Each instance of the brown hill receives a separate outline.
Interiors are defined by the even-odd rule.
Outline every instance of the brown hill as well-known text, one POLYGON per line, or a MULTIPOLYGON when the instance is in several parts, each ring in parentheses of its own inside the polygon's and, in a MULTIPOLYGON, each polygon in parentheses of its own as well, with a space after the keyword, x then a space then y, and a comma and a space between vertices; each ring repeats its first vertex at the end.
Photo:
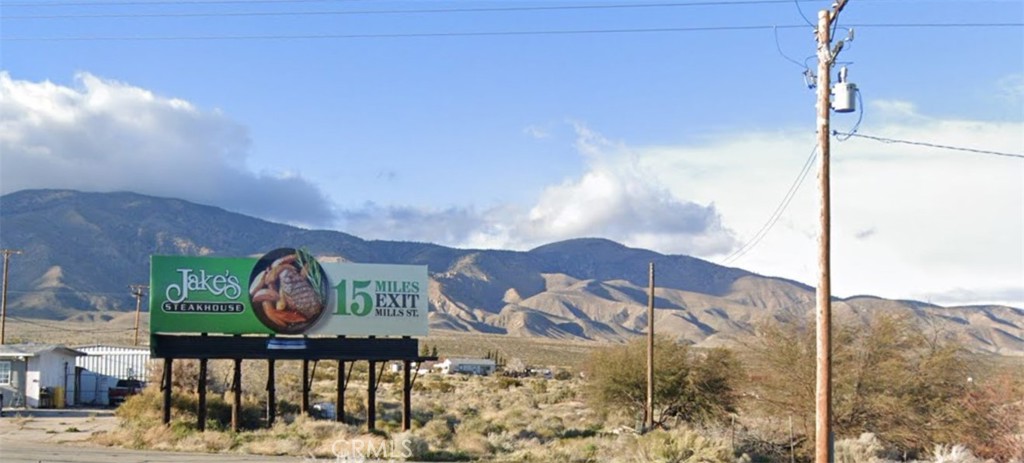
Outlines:
MULTIPOLYGON (((295 228, 181 200, 151 197, 130 193, 86 193, 62 190, 30 190, 0 196, 0 247, 24 250, 12 260, 8 309, 13 316, 103 319, 134 308, 127 285, 148 281, 148 261, 151 254, 240 256, 257 255, 280 246, 303 246, 322 258, 359 262, 426 264, 430 270, 431 326, 435 329, 561 339, 622 340, 644 333, 646 325, 648 263, 654 262, 657 268, 656 321, 657 331, 705 346, 732 343, 767 319, 790 320, 806 316, 814 307, 814 289, 801 283, 722 266, 688 256, 665 255, 600 239, 578 239, 545 245, 526 252, 454 249, 431 244, 364 240, 341 232, 295 228)), ((878 312, 903 313, 913 317, 922 328, 958 336, 979 351, 1024 355, 1024 309, 999 306, 943 307, 926 303, 859 296, 835 300, 835 317, 856 322, 878 312)))

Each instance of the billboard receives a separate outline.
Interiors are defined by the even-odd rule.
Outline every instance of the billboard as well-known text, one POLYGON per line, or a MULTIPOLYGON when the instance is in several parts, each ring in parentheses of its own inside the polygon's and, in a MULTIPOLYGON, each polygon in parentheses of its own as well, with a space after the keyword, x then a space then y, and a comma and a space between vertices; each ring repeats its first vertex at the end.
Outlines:
POLYGON ((150 296, 151 333, 213 333, 236 334, 321 335, 424 336, 428 334, 427 266, 341 263, 321 263, 304 250, 282 248, 270 252, 260 258, 225 258, 178 256, 151 256, 150 296))

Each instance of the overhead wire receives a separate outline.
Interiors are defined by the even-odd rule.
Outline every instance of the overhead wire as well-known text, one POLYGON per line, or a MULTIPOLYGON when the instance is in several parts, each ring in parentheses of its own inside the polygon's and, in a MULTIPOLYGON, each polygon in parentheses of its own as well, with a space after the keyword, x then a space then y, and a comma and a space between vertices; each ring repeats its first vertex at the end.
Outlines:
MULTIPOLYGON (((686 32, 737 31, 764 30, 775 26, 753 25, 751 26, 704 26, 665 28, 582 29, 574 30, 497 31, 435 32, 400 33, 331 34, 265 34, 243 35, 141 36, 80 36, 50 37, 3 37, 4 41, 168 41, 225 40, 302 40, 347 39, 406 38, 450 37, 484 37, 517 36, 620 34, 627 33, 663 33, 686 32)), ((791 27, 805 27, 801 26, 777 26, 782 28, 791 27)))
MULTIPOLYGON (((193 5, 205 6, 222 5, 261 5, 284 4, 337 3, 369 3, 369 0, 154 0, 150 1, 128 0, 124 1, 44 1, 22 2, 4 2, 4 7, 38 8, 43 7, 100 7, 123 6, 170 6, 193 5)), ((800 8, 799 3, 807 3, 820 2, 821 0, 737 0, 713 2, 718 4, 737 3, 761 3, 768 4, 795 3, 802 17, 809 25, 814 26, 800 8)), ((915 3, 982 3, 978 0, 916 0, 915 3)), ((1019 0, 986 0, 985 3, 1006 3, 1019 2, 1019 0)), ((893 0, 859 0, 863 1, 891 2, 893 0)), ((711 3, 706 1, 685 2, 688 3, 711 3)), ((912 0, 904 0, 909 4, 912 0)))
MULTIPOLYGON (((0 41, 23 42, 34 41, 51 42, 98 41, 186 41, 217 40, 314 40, 337 39, 369 39, 451 37, 497 37, 575 35, 623 34, 642 33, 669 33, 767 30, 773 28, 793 29, 807 27, 804 25, 740 25, 736 26, 704 26, 648 28, 594 29, 560 30, 505 31, 490 31, 390 33, 338 34, 264 34, 242 35, 179 35, 157 36, 48 36, 35 37, 27 36, 1 37, 0 41)), ((1024 27, 1023 23, 919 23, 860 24, 852 26, 864 28, 896 28, 905 27, 916 28, 939 27, 943 28, 958 27, 1024 27)))
POLYGON ((500 12, 524 12, 547 11, 639 9, 666 8, 707 7, 788 3, 791 0, 735 0, 731 1, 708 1, 657 3, 593 4, 581 5, 517 6, 397 9, 365 10, 297 11, 232 11, 208 12, 111 13, 26 15, 8 15, 3 19, 77 19, 100 18, 169 18, 192 17, 299 16, 366 15, 429 14, 500 12))
POLYGON ((883 137, 850 132, 840 132, 833 130, 832 135, 837 136, 842 135, 846 137, 839 140, 845 140, 851 137, 856 137, 874 140, 885 143, 898 144, 903 144, 919 146, 956 151, 1015 158, 1024 159, 1024 154, 998 151, 933 143, 883 137))
POLYGON ((15 294, 35 294, 39 293, 62 294, 87 295, 122 295, 129 298, 133 297, 131 292, 95 291, 77 291, 70 288, 55 288, 51 289, 31 289, 23 290, 13 289, 8 291, 8 293, 15 294))
POLYGON ((104 329, 100 330, 92 328, 74 328, 51 325, 19 317, 12 316, 8 316, 8 318, 19 322, 50 329, 60 331, 87 332, 112 332, 133 331, 134 327, 113 329, 104 329))
POLYGON ((722 265, 727 265, 739 259, 755 247, 762 240, 781 217, 804 181, 810 171, 814 161, 816 159, 819 146, 816 143, 807 160, 782 199, 773 212, 759 230, 745 243, 719 262, 722 265))
POLYGON ((803 64, 790 57, 784 53, 781 47, 778 34, 778 27, 772 27, 776 48, 778 52, 782 57, 805 70, 809 67, 806 65, 807 59, 803 64))
POLYGON ((809 26, 814 27, 815 27, 815 24, 810 21, 801 8, 798 0, 793 0, 793 2, 796 7, 796 8, 800 15, 809 26))
MULTIPOLYGON (((209 0, 156 0, 152 1, 107 1, 85 2, 80 1, 30 2, 5 3, 4 7, 61 7, 72 6, 76 7, 143 6, 181 6, 242 5, 251 4, 256 5, 279 4, 318 3, 340 2, 351 3, 373 3, 366 0, 209 0)), ((683 2, 664 2, 644 4, 634 3, 614 3, 579 5, 579 4, 539 6, 497 7, 478 8, 472 7, 448 8, 449 11, 466 11, 535 10, 580 9, 603 9, 645 7, 704 6, 718 6, 736 4, 740 5, 753 4, 784 4, 793 1, 813 2, 818 0, 732 0, 722 1, 700 0, 683 2)))
POLYGON ((4 7, 55 7, 74 6, 79 7, 84 6, 88 7, 103 6, 128 6, 173 5, 229 5, 252 4, 284 4, 307 3, 350 2, 365 1, 363 0, 156 0, 152 1, 81 1, 27 2, 5 3, 4 7))

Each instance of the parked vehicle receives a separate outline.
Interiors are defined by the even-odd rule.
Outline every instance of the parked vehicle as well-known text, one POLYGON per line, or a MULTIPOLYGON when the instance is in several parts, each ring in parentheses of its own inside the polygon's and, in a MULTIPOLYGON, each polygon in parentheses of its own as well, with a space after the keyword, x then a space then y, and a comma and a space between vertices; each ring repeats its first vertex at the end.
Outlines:
POLYGON ((145 386, 144 382, 134 379, 123 379, 117 381, 115 387, 109 388, 108 393, 109 404, 112 406, 118 406, 126 400, 129 396, 141 393, 145 386))

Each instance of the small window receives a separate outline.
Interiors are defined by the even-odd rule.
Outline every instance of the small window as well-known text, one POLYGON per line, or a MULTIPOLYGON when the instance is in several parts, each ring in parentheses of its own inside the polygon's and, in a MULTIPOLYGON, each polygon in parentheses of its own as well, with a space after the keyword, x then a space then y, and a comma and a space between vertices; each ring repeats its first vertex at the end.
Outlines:
POLYGON ((12 365, 10 361, 0 361, 0 385, 10 385, 12 372, 11 365, 12 365))

